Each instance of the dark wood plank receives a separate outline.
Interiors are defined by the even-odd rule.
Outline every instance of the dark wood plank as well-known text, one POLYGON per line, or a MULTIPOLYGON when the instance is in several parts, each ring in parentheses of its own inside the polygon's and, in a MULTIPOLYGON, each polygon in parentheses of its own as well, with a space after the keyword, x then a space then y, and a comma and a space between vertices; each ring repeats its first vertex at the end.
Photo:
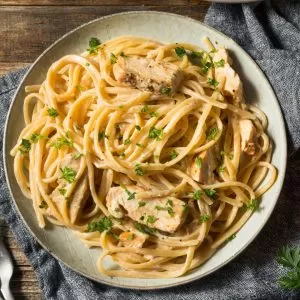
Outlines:
POLYGON ((149 6, 145 7, 141 6, 113 6, 99 6, 95 7, 89 6, 80 7, 76 6, 69 7, 65 6, 60 7, 54 6, 39 6, 41 7, 16 6, 0 7, 0 38, 1 42, 0 53, 0 62, 4 63, 11 62, 31 62, 46 48, 53 42, 65 33, 84 23, 99 17, 110 14, 120 12, 134 10, 152 10, 167 11, 183 15, 187 15, 199 20, 203 20, 209 4, 203 3, 184 6, 149 6))
POLYGON ((82 6, 107 6, 120 5, 125 6, 138 4, 147 6, 152 5, 159 5, 163 3, 165 5, 173 5, 171 6, 180 5, 186 5, 194 3, 204 2, 206 0, 163 0, 165 1, 157 0, 143 0, 139 1, 135 0, 100 0, 98 1, 92 0, 37 0, 0 0, 0 4, 5 6, 9 5, 20 6, 45 6, 43 5, 52 6, 73 6, 77 5, 82 6))

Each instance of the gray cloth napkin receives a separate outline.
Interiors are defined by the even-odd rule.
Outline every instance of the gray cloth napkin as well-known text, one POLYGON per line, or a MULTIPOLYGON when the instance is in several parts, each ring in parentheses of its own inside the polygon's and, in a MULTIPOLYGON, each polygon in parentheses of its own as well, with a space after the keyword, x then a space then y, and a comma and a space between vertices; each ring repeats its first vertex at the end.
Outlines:
MULTIPOLYGON (((278 248, 283 245, 292 244, 300 244, 300 197, 298 192, 300 185, 300 157, 299 153, 300 137, 299 63, 300 57, 300 3, 285 1, 281 1, 281 5, 274 3, 261 3, 255 8, 251 5, 231 5, 213 4, 207 14, 205 22, 228 35, 238 42, 256 61, 268 77, 277 95, 284 114, 289 136, 289 155, 288 169, 284 187, 274 213, 263 230, 250 246, 237 258, 218 271, 196 282, 179 287, 157 291, 137 291, 112 288, 89 280, 75 273, 42 249, 28 231, 17 213, 8 192, 3 172, 3 161, 0 162, 1 174, 0 203, 1 213, 11 228, 24 252, 29 259, 36 273, 42 293, 46 299, 134 299, 160 299, 164 300, 183 299, 300 299, 300 291, 296 292, 282 290, 277 283, 277 279, 286 272, 276 261, 278 248)), ((3 126, 8 108, 16 88, 25 73, 25 69, 16 73, 10 74, 0 79, 0 125, 1 143, 0 148, 2 152, 2 142, 3 126)))

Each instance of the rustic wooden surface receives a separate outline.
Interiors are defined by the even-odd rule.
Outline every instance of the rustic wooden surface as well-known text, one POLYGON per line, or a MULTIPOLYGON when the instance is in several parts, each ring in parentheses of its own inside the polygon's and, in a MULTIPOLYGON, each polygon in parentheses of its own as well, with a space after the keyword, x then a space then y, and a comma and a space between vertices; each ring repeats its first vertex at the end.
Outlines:
MULTIPOLYGON (((23 67, 31 63, 50 45, 57 39, 64 34, 82 24, 98 17, 118 12, 136 10, 149 10, 166 11, 189 16, 202 21, 209 6, 208 2, 197 0, 146 0, 142 1, 134 0, 24 0, 0 0, 0 75, 4 75, 10 71, 23 67)), ((32 300, 41 299, 40 291, 35 274, 31 266, 16 242, 10 230, 6 226, 4 229, 4 241, 10 250, 14 259, 15 269, 11 285, 14 296, 18 299, 28 299, 32 300)))

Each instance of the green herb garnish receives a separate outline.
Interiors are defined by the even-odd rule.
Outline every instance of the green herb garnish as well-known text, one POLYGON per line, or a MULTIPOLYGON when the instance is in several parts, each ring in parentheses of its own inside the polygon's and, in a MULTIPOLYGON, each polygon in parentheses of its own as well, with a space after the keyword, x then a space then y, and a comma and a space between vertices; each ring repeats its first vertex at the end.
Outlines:
POLYGON ((50 146, 55 148, 59 150, 60 149, 64 146, 71 147, 73 147, 73 139, 68 136, 70 135, 66 134, 66 135, 67 136, 61 137, 57 139, 53 142, 50 145, 50 146))
POLYGON ((138 125, 135 126, 136 130, 140 131, 141 129, 142 128, 138 125))
POLYGON ((219 129, 216 127, 212 127, 214 128, 210 128, 206 133, 206 137, 208 141, 214 140, 218 134, 219 133, 219 129))
POLYGON ((150 113, 150 116, 153 117, 157 117, 158 116, 157 112, 154 111, 150 113))
POLYGON ((217 87, 219 83, 219 82, 212 78, 208 78, 207 83, 215 87, 217 87))
POLYGON ((129 190, 125 189, 125 191, 128 196, 127 200, 130 200, 135 199, 136 192, 130 192, 129 190))
POLYGON ((213 199, 217 198, 216 197, 216 192, 217 194, 216 190, 212 189, 204 189, 205 194, 209 197, 213 199))
POLYGON ((110 58, 110 62, 111 64, 115 64, 117 62, 117 58, 115 54, 113 53, 111 53, 110 58))
POLYGON ((39 208, 43 209, 47 209, 48 208, 48 204, 43 200, 39 206, 39 208))
POLYGON ((21 143, 18 149, 19 149, 19 150, 22 154, 26 154, 29 153, 29 152, 31 148, 31 144, 29 140, 27 139, 22 139, 21 143))
POLYGON ((134 168, 134 170, 136 174, 136 175, 141 176, 143 176, 145 173, 143 169, 141 168, 140 164, 136 164, 134 168))
POLYGON ((161 140, 161 138, 163 134, 163 130, 161 129, 156 129, 155 127, 151 127, 148 135, 149 138, 156 139, 157 141, 161 140))
POLYGON ((228 239, 227 237, 227 242, 229 242, 236 238, 236 234, 232 234, 228 239))
POLYGON ((160 92, 165 95, 170 95, 171 91, 171 89, 172 88, 168 87, 165 86, 161 88, 160 92))
POLYGON ((99 39, 94 37, 92 37, 91 39, 90 37, 89 44, 89 48, 86 50, 90 53, 88 54, 93 54, 97 53, 97 52, 99 48, 101 43, 99 39))
POLYGON ((253 210, 254 211, 258 209, 259 204, 259 200, 257 199, 251 199, 250 202, 246 203, 245 202, 243 207, 246 209, 251 210, 253 210))
POLYGON ((141 232, 146 234, 153 235, 154 235, 155 231, 155 229, 151 228, 148 227, 137 222, 135 222, 135 228, 141 232))
POLYGON ((104 131, 100 132, 98 134, 98 141, 103 140, 101 139, 107 138, 108 139, 109 138, 105 133, 104 131))
POLYGON ((207 222, 210 218, 210 216, 208 215, 201 215, 199 218, 199 222, 202 223, 207 222))
POLYGON ((112 228, 113 224, 111 218, 107 217, 103 217, 98 221, 90 222, 88 225, 87 232, 95 232, 97 231, 102 232, 106 231, 110 232, 112 228))
POLYGON ((124 145, 127 145, 131 143, 131 142, 130 138, 127 138, 126 140, 125 138, 124 145))
POLYGON ((222 59, 216 62, 214 62, 214 66, 215 68, 224 67, 225 63, 224 59, 222 59))
POLYGON ((59 190, 58 188, 59 193, 64 196, 66 193, 67 192, 66 188, 60 188, 59 190))
POLYGON ((184 47, 176 47, 175 50, 176 55, 180 57, 183 57, 186 53, 186 51, 184 47))
POLYGON ((178 156, 178 153, 174 150, 172 150, 170 154, 170 158, 173 160, 174 159, 178 156))
POLYGON ((146 223, 149 224, 153 224, 159 219, 151 215, 150 214, 147 218, 146 223))
POLYGON ((200 190, 198 190, 194 192, 193 195, 193 200, 200 200, 202 195, 203 195, 202 191, 200 190))
POLYGON ((146 202, 144 201, 139 201, 138 203, 138 207, 142 207, 146 205, 146 202))
POLYGON ((60 169, 62 173, 62 178, 68 182, 69 183, 71 183, 75 181, 76 173, 72 168, 66 167, 64 168, 60 168, 60 169))
POLYGON ((30 140, 32 143, 36 143, 40 140, 46 138, 46 137, 40 134, 34 133, 30 136, 30 140))
POLYGON ((197 157, 195 161, 197 166, 200 168, 202 167, 202 158, 201 157, 197 157))
POLYGON ((51 116, 53 118, 57 117, 59 115, 55 108, 50 108, 48 109, 47 110, 47 111, 50 117, 51 116))
POLYGON ((78 160, 82 155, 83 157, 83 154, 79 152, 77 153, 72 157, 76 160, 78 160))
POLYGON ((142 109, 141 110, 142 113, 146 113, 150 110, 149 109, 148 105, 144 105, 142 109))

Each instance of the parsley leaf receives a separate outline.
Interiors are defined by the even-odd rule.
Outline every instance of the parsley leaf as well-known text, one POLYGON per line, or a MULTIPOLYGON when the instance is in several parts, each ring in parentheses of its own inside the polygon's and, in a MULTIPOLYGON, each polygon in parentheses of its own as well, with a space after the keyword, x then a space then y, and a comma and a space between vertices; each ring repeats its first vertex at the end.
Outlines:
POLYGON ((143 176, 145 173, 145 171, 141 168, 140 164, 136 164, 134 168, 135 173, 139 176, 143 176))
POLYGON ((90 53, 88 54, 93 54, 97 53, 97 52, 99 48, 101 43, 99 39, 94 37, 92 37, 91 39, 90 37, 89 44, 89 48, 86 50, 90 53))
POLYGON ((58 188, 59 193, 64 196, 66 193, 67 192, 66 188, 60 188, 59 190, 58 188))
POLYGON ((159 219, 151 215, 148 215, 146 222, 148 224, 153 224, 159 219))
POLYGON ((160 91, 162 94, 166 95, 170 95, 171 91, 171 88, 166 86, 163 86, 160 91))
POLYGON ((236 234, 232 234, 227 240, 227 242, 229 242, 236 238, 236 234))
POLYGON ((51 116, 53 118, 57 117, 59 115, 55 108, 49 108, 47 111, 50 117, 51 116))
POLYGON ((174 150, 172 150, 170 154, 170 158, 173 160, 174 159, 178 156, 178 153, 174 150))
POLYGON ((162 129, 158 129, 154 127, 151 127, 149 131, 148 137, 154 139, 158 140, 157 141, 161 140, 161 138, 163 134, 163 133, 162 129))
POLYGON ((200 169, 202 166, 202 158, 201 157, 197 157, 196 160, 196 164, 200 169))
POLYGON ((115 64, 117 62, 117 58, 115 54, 113 53, 111 53, 110 58, 110 62, 111 64, 115 64))
POLYGON ((199 218, 199 222, 202 223, 207 222, 210 218, 210 216, 208 215, 201 215, 199 218))
POLYGON ((65 137, 61 137, 57 139, 49 145, 52 147, 57 148, 55 149, 60 149, 64 146, 71 147, 73 147, 73 139, 71 139, 68 135, 68 133, 65 137))
POLYGON ((184 47, 176 47, 175 50, 176 55, 180 57, 183 57, 186 53, 186 51, 184 47))
POLYGON ((217 198, 216 197, 216 193, 217 194, 216 190, 212 189, 204 189, 205 194, 209 197, 213 199, 217 198))
POLYGON ((135 199, 136 192, 130 192, 129 190, 125 189, 125 191, 128 196, 127 200, 130 200, 135 199))
POLYGON ((126 140, 125 138, 124 145, 127 145, 131 143, 131 142, 130 138, 127 138, 126 140))
POLYGON ((82 155, 83 157, 83 154, 79 152, 77 153, 72 157, 76 160, 78 160, 82 155))
POLYGON ((259 204, 259 200, 257 199, 251 199, 250 202, 246 203, 245 202, 243 207, 246 209, 251 210, 253 210, 254 211, 258 209, 259 204))
POLYGON ((219 129, 216 127, 212 127, 214 128, 210 128, 206 133, 206 137, 208 141, 214 140, 218 134, 219 133, 219 129))
POLYGON ((98 221, 90 222, 88 225, 87 232, 94 232, 98 231, 101 232, 106 231, 110 232, 112 228, 113 224, 111 218, 107 217, 103 217, 98 221))
POLYGON ((282 288, 289 289, 300 289, 300 246, 293 247, 291 246, 284 246, 286 247, 281 247, 279 250, 277 262, 285 267, 292 269, 293 271, 288 272, 286 276, 279 278, 278 282, 282 288))
POLYGON ((173 206, 173 201, 170 199, 167 200, 167 205, 171 206, 172 208, 173 206))
POLYGON ((140 131, 141 129, 142 128, 138 125, 135 126, 136 130, 140 131))
POLYGON ((215 68, 224 67, 225 62, 224 59, 222 59, 216 62, 214 62, 214 66, 215 68))
POLYGON ((150 113, 150 116, 153 117, 157 117, 158 116, 157 112, 154 111, 150 113))
POLYGON ((102 131, 98 133, 98 141, 103 140, 101 139, 107 138, 108 140, 108 136, 104 133, 106 132, 102 131))
POLYGON ((46 137, 42 135, 37 133, 33 133, 30 137, 30 141, 33 143, 37 143, 39 139, 40 140, 44 138, 46 138, 46 137))
POLYGON ((193 195, 193 200, 200 200, 202 195, 204 194, 200 191, 202 190, 198 190, 194 192, 193 195))
POLYGON ((135 222, 135 225, 136 229, 143 233, 151 235, 154 235, 155 231, 155 229, 151 228, 148 227, 137 222, 135 222))
POLYGON ((43 209, 47 209, 48 208, 48 204, 43 200, 39 206, 39 208, 43 209))
POLYGON ((142 113, 146 113, 150 110, 149 109, 148 105, 144 105, 142 109, 141 110, 142 113))
POLYGON ((208 78, 207 83, 215 87, 217 87, 219 83, 218 81, 212 78, 208 78))
POLYGON ((29 153, 29 152, 31 148, 31 144, 29 140, 27 139, 22 139, 21 143, 18 149, 19 149, 19 150, 22 154, 26 154, 29 153))
POLYGON ((138 207, 142 207, 146 205, 146 202, 144 201, 139 201, 138 203, 138 207))
POLYGON ((62 173, 62 178, 66 180, 69 183, 71 183, 75 181, 76 173, 72 168, 66 167, 64 169, 60 168, 60 169, 62 173))
POLYGON ((185 213, 188 213, 189 209, 189 206, 186 202, 183 206, 182 204, 183 208, 183 212, 185 213))
POLYGON ((167 211, 170 216, 173 217, 175 214, 175 212, 174 212, 172 207, 167 207, 167 211))

